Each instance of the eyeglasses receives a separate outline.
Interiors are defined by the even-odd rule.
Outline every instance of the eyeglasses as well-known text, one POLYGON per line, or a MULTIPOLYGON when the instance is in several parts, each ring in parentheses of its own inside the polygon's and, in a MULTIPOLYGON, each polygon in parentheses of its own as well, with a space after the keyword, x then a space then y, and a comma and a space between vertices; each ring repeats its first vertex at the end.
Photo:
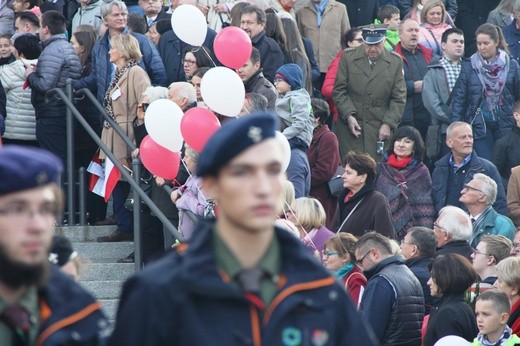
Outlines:
POLYGON ((182 62, 184 65, 188 65, 191 66, 197 63, 196 62, 196 61, 193 60, 183 59, 182 62))
POLYGON ((50 221, 56 218, 58 213, 56 205, 52 204, 48 205, 46 204, 41 206, 34 209, 27 205, 17 205, 19 204, 0 209, 0 217, 8 218, 14 221, 24 221, 29 219, 37 215, 45 219, 50 221))
POLYGON ((368 255, 372 250, 372 249, 368 251, 365 255, 360 258, 361 259, 356 260, 356 264, 359 265, 361 265, 363 261, 368 255))
POLYGON ((324 251, 323 254, 323 256, 329 257, 333 255, 337 255, 339 253, 336 251, 324 251))
POLYGON ((478 250, 479 249, 472 248, 472 251, 474 255, 480 254, 481 255, 487 256, 491 256, 491 255, 484 253, 478 250))
POLYGON ((140 103, 142 104, 138 104, 137 108, 142 110, 143 112, 147 112, 146 111, 150 104, 148 103, 140 103))
POLYGON ((465 184, 463 188, 463 190, 473 190, 479 192, 483 194, 486 194, 481 190, 473 187, 468 184, 465 184))
POLYGON ((433 228, 437 228, 445 232, 447 232, 445 228, 441 227, 438 223, 434 222, 433 226, 435 227, 433 228))
POLYGON ((520 247, 520 243, 513 243, 513 247, 520 247))

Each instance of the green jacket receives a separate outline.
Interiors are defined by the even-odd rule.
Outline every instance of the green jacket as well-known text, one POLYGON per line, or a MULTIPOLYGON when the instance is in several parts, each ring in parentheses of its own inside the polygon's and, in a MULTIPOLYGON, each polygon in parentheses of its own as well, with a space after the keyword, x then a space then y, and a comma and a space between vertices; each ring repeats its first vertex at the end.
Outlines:
POLYGON ((398 30, 387 30, 386 34, 385 47, 387 50, 392 51, 393 51, 395 46, 400 42, 399 34, 398 30))

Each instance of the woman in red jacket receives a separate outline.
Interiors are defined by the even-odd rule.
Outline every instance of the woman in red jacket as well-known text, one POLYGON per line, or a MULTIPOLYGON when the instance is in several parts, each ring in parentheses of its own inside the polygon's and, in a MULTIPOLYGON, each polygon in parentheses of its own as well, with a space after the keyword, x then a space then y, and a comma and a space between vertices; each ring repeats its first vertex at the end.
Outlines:
POLYGON ((334 85, 337 73, 339 62, 341 58, 344 48, 354 48, 359 46, 363 43, 361 31, 361 28, 352 28, 346 32, 342 40, 342 44, 343 48, 332 61, 327 70, 321 90, 322 94, 329 104, 331 113, 333 114, 333 122, 336 123, 337 122, 338 114, 333 101, 332 96, 332 92, 334 85))
POLYGON ((358 240, 355 236, 349 233, 339 233, 325 243, 322 259, 325 267, 335 274, 343 283, 346 291, 357 307, 359 307, 359 303, 363 292, 367 282, 367 280, 356 265, 356 259, 354 253, 354 248, 358 240))

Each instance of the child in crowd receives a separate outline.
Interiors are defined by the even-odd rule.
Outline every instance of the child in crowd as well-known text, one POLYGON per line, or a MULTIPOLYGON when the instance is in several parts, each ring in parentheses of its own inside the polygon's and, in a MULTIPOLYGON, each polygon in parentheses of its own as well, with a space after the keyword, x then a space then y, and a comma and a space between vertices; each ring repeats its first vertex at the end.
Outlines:
POLYGON ((505 345, 504 346, 520 344, 520 338, 511 332, 511 328, 507 325, 510 309, 510 303, 506 294, 495 290, 488 290, 477 297, 475 312, 477 324, 479 331, 478 335, 471 345, 478 346, 505 345))
POLYGON ((390 51, 393 51, 394 47, 400 42, 399 33, 400 15, 400 11, 395 5, 387 4, 380 7, 378 11, 377 18, 375 22, 377 24, 386 24, 388 25, 386 33, 385 48, 390 51))
POLYGON ((3 65, 9 64, 15 60, 12 49, 11 39, 12 35, 6 34, 0 36, 0 66, 3 65))
POLYGON ((30 11, 35 14, 39 16, 40 12, 38 5, 38 0, 14 0, 12 3, 12 8, 16 15, 16 13, 20 13, 26 11, 30 11))
POLYGON ((312 139, 314 118, 311 115, 311 102, 309 93, 303 87, 303 73, 301 68, 295 64, 285 64, 279 68, 276 72, 274 83, 280 97, 276 100, 275 107, 276 114, 280 117, 282 134, 287 138, 291 148, 291 158, 289 166, 287 170, 287 177, 293 183, 295 190, 296 198, 307 196, 310 189, 310 171, 306 154, 312 139))

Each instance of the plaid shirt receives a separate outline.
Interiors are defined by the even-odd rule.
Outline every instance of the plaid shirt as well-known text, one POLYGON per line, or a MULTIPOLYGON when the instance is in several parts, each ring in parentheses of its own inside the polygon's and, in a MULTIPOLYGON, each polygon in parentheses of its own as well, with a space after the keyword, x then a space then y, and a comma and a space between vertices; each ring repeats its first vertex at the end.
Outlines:
POLYGON ((461 61, 457 62, 459 63, 454 63, 448 59, 444 56, 443 56, 440 62, 443 67, 444 68, 447 80, 450 93, 455 85, 456 82, 459 76, 461 69, 461 61))

